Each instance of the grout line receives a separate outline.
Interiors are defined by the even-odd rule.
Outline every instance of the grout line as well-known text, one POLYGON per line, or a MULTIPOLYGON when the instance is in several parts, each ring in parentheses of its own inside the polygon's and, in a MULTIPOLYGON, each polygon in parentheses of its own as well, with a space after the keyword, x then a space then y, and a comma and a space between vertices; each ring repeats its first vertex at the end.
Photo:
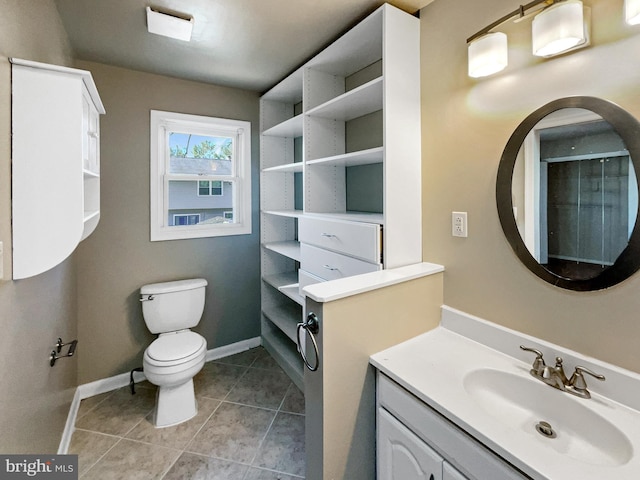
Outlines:
POLYGON ((183 452, 193 453, 187 450, 195 438, 210 420, 223 403, 222 401, 215 399, 219 403, 213 410, 202 424, 197 430, 194 434, 186 443, 182 451, 183 452))
MULTIPOLYGON (((83 476, 87 475, 91 469, 92 470, 111 450, 113 450, 123 439, 123 437, 115 436, 115 437, 119 439, 99 457, 91 466, 86 469, 82 475, 83 476)), ((98 432, 91 432, 94 433, 100 433, 98 432)))

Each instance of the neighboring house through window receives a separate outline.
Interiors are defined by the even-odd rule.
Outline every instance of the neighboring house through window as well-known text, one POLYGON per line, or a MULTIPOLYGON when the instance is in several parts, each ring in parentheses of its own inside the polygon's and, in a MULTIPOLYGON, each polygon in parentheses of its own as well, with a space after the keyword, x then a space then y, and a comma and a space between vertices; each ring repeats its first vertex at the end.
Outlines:
POLYGON ((251 233, 250 122, 157 111, 151 110, 151 241, 243 234, 251 233))

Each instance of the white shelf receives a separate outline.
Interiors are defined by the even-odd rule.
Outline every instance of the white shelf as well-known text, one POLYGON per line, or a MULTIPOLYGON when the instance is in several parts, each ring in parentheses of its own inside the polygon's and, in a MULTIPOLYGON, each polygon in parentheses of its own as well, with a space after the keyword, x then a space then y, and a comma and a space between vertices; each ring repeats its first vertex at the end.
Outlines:
POLYGON ((83 174, 84 178, 100 178, 100 174, 97 172, 92 171, 87 169, 83 169, 83 174))
POLYGON ((299 306, 291 304, 268 308, 263 310, 263 314, 289 338, 296 343, 296 333, 297 325, 302 319, 302 312, 299 306))
POLYGON ((270 136, 291 138, 300 137, 303 133, 303 115, 300 114, 282 122, 262 132, 262 136, 270 136))
POLYGON ((296 218, 298 218, 304 215, 303 211, 301 210, 263 210, 262 213, 264 214, 278 216, 296 218))
POLYGON ((290 163, 282 165, 266 168, 261 171, 265 172, 303 172, 303 162, 296 162, 294 163, 290 163))
POLYGON ((349 121, 354 119, 382 109, 383 105, 383 78, 380 77, 345 93, 308 111, 307 115, 343 121, 349 121))
POLYGON ((379 163, 383 163, 384 153, 384 147, 377 147, 375 148, 344 154, 307 161, 307 165, 337 166, 346 167, 356 166, 379 163))
POLYGON ((299 294, 299 283, 294 284, 286 285, 279 288, 278 290, 288 297, 299 305, 304 306, 305 297, 299 294))
POLYGON ((264 244, 265 248, 292 259, 300 262, 300 244, 296 241, 284 241, 282 242, 276 242, 264 244))
POLYGON ((302 92, 303 78, 303 70, 299 69, 281 81, 268 91, 262 98, 266 100, 283 103, 296 104, 302 101, 303 96, 302 92))
POLYGON ((349 211, 345 212, 317 213, 305 213, 305 216, 314 217, 322 217, 332 219, 344 220, 358 222, 379 224, 380 225, 384 225, 385 221, 384 214, 380 213, 362 212, 349 211))
POLYGON ((265 282, 273 287, 295 302, 300 305, 304 305, 304 297, 299 294, 299 286, 297 272, 285 272, 278 274, 270 275, 263 278, 265 282))
POLYGON ((99 216, 100 212, 99 210, 94 210, 96 211, 84 211, 84 215, 83 220, 85 222, 87 222, 93 218, 97 216, 99 216))
POLYGON ((291 341, 285 334, 280 331, 279 332, 274 325, 263 329, 262 334, 263 345, 265 348, 289 376, 299 389, 304 391, 304 365, 297 351, 296 343, 291 341))

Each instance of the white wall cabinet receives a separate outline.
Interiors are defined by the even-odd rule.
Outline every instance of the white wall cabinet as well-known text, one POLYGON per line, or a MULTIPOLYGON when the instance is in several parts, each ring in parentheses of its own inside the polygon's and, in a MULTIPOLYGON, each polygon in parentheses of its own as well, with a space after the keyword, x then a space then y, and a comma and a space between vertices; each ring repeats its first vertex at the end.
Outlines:
POLYGON ((386 3, 261 97, 261 211, 263 344, 302 389, 302 363, 295 348, 295 327, 301 321, 304 300, 300 290, 306 284, 421 262, 421 181, 419 19, 386 3))
POLYGON ((105 112, 90 72, 12 58, 12 189, 13 279, 20 279, 34 276, 53 268, 69 256, 81 241, 95 229, 99 221, 100 203, 99 115, 105 112))

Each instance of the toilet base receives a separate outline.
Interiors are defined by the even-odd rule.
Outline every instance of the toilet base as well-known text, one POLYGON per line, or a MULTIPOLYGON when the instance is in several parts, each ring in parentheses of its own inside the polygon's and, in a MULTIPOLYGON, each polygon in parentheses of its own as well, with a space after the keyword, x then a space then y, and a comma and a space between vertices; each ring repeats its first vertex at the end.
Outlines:
POLYGON ((156 404, 153 417, 153 423, 156 428, 161 428, 174 426, 189 420, 197 414, 197 403, 195 396, 193 380, 189 379, 186 383, 175 386, 159 386, 156 395, 156 404))

